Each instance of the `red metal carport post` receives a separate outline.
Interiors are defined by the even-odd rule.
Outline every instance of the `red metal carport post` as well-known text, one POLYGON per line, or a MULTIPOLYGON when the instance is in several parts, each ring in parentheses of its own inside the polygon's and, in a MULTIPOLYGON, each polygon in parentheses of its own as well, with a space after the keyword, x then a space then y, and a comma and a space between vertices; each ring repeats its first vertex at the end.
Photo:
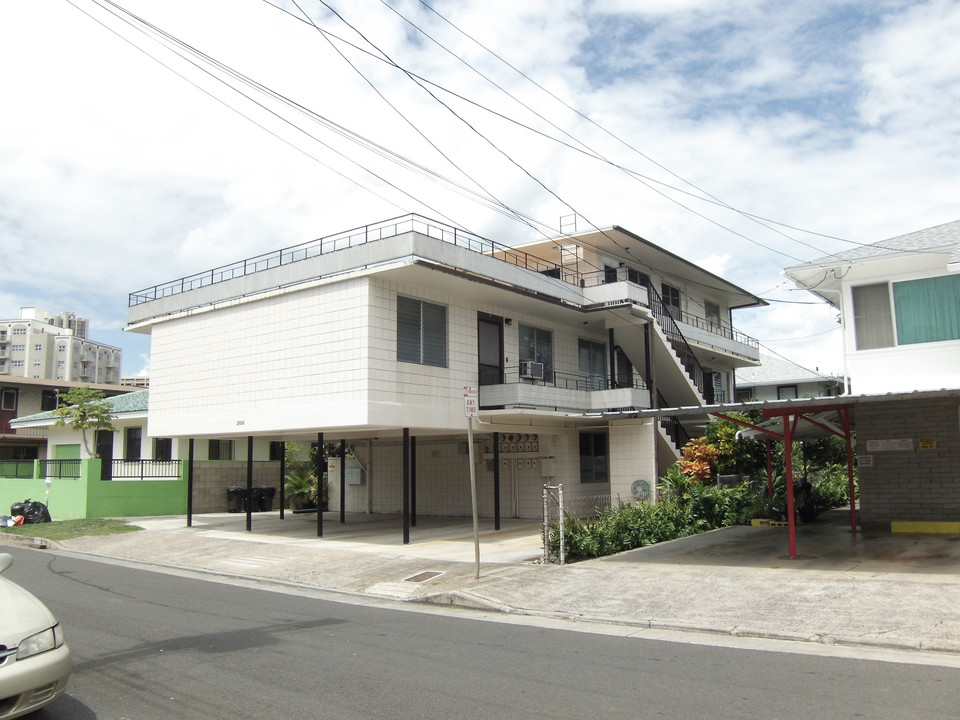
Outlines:
POLYGON ((796 420, 798 416, 782 415, 784 442, 785 466, 785 491, 787 506, 788 534, 789 558, 796 558, 796 525, 793 483, 792 447, 796 426, 796 420), (790 422, 793 417, 794 423, 790 422))

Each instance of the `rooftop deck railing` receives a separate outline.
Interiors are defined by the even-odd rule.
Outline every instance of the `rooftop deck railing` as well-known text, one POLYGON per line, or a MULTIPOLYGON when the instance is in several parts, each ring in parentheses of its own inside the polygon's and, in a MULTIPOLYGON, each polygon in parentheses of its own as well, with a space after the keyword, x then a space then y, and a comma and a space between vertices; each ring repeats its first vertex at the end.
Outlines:
MULTIPOLYGON (((357 228, 267 253, 131 293, 128 300, 130 307, 191 291, 196 289, 312 258, 411 232, 416 232, 482 254, 491 256, 513 265, 541 273, 559 276, 560 266, 532 255, 478 236, 461 229, 413 214, 357 228)), ((564 271, 565 279, 571 273, 564 271)))
MULTIPOLYGON (((493 257, 509 264, 548 276, 579 287, 605 283, 603 271, 580 272, 506 245, 501 244, 456 227, 425 218, 414 213, 377 223, 363 226, 249 258, 130 293, 127 305, 131 307, 293 263, 412 232, 416 232, 475 252, 493 257)), ((683 321, 729 338, 758 348, 758 342, 728 326, 712 324, 701 318, 685 314, 683 321)))

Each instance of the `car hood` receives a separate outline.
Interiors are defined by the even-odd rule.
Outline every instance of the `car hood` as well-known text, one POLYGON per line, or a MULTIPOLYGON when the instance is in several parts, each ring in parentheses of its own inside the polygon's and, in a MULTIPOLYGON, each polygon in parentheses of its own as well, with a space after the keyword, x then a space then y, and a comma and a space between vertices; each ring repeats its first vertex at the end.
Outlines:
POLYGON ((54 615, 33 595, 15 583, 0 576, 0 635, 0 644, 9 647, 17 647, 24 638, 53 626, 57 623, 54 615))

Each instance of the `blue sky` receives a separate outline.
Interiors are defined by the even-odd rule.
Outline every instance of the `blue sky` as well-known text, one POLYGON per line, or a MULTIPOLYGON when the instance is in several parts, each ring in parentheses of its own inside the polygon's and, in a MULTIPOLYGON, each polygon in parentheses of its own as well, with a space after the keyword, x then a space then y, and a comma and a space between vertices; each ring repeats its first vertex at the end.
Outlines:
POLYGON ((772 301, 769 308, 735 315, 737 327, 800 364, 836 373, 842 369, 836 314, 783 280, 781 268, 831 252, 960 218, 960 66, 954 46, 960 31, 960 4, 946 0, 788 3, 741 0, 490 0, 485 2, 397 0, 330 2, 343 21, 316 2, 299 2, 319 28, 389 56, 396 64, 431 81, 433 97, 404 74, 306 23, 291 1, 282 12, 263 0, 118 0, 121 7, 339 125, 446 179, 431 183, 405 165, 385 160, 273 99, 241 97, 217 69, 208 74, 105 11, 105 0, 0 4, 0 61, 6 69, 0 128, 0 237, 6 280, 0 288, 0 317, 15 317, 21 306, 74 311, 91 319, 92 337, 124 348, 124 374, 136 374, 150 367, 147 338, 124 332, 127 296, 135 290, 284 246, 412 211, 456 224, 506 244, 534 239, 576 212, 579 230, 618 224, 772 301), (537 219, 537 231, 450 187, 451 181, 537 219), (548 140, 542 134, 585 146, 642 178, 548 140), (846 241, 751 221, 738 210, 846 241), (496 111, 543 134, 509 123, 477 106, 496 111), (492 78, 499 88, 481 78, 461 60, 492 78), (503 60, 550 91, 533 85, 503 60))

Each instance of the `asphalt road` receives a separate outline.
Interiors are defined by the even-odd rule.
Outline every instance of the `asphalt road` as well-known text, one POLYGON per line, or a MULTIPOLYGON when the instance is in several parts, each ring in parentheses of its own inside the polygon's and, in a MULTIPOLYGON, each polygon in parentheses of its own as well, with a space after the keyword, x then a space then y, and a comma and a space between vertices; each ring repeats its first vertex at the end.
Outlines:
POLYGON ((613 718, 955 718, 960 704, 960 670, 940 666, 717 647, 478 620, 461 611, 446 613, 377 607, 183 577, 34 550, 2 548, 16 557, 7 575, 40 596, 60 618, 74 655, 74 671, 66 698, 34 716, 38 720, 112 720, 282 718, 370 719, 613 718))

